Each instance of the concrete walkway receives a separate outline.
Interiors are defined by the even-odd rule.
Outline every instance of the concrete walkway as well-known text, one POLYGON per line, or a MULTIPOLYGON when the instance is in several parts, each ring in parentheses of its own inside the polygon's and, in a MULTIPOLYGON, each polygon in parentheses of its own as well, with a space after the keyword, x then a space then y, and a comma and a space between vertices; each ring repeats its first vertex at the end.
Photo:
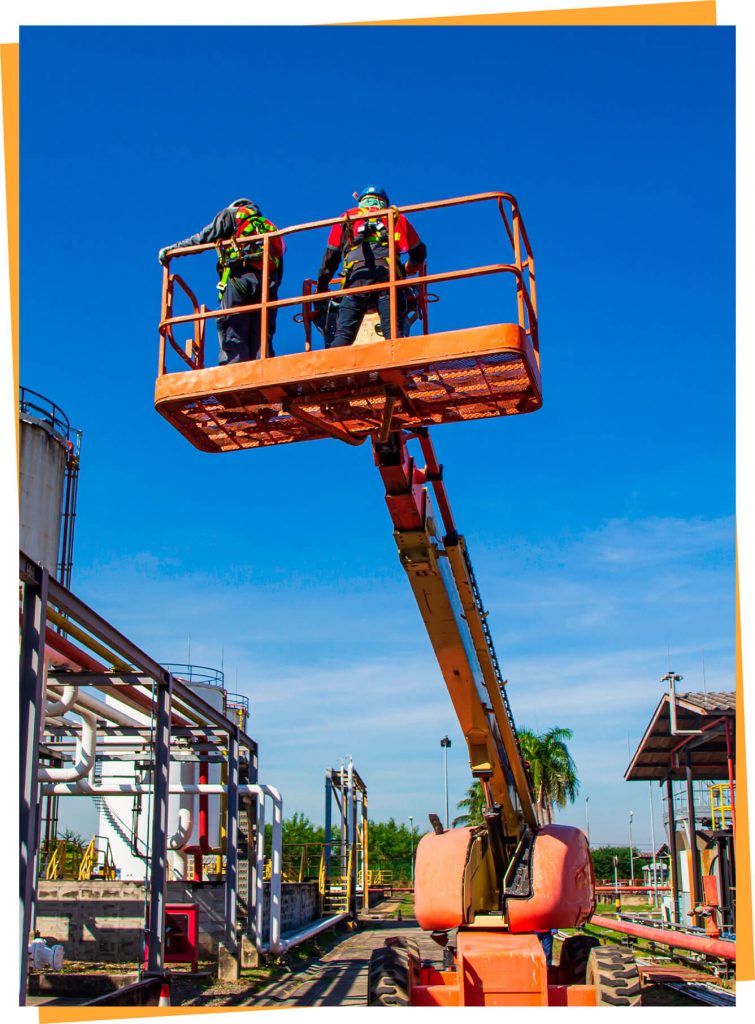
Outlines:
POLYGON ((333 936, 332 945, 315 960, 260 989, 243 981, 218 983, 201 992, 183 990, 183 985, 176 985, 176 1004, 199 1006, 299 1007, 324 1006, 367 1006, 368 961, 373 950, 383 945, 385 938, 397 934, 417 941, 422 958, 441 962, 442 950, 417 925, 414 919, 398 920, 395 916, 401 901, 401 895, 387 898, 360 917, 358 930, 342 937, 333 936))
POLYGON ((381 945, 388 935, 401 935, 418 941, 422 957, 440 960, 442 954, 439 946, 411 920, 400 922, 392 921, 369 921, 327 953, 316 963, 310 965, 304 971, 272 984, 258 993, 250 1005, 265 1007, 324 1006, 366 1006, 369 958, 373 950, 381 945))

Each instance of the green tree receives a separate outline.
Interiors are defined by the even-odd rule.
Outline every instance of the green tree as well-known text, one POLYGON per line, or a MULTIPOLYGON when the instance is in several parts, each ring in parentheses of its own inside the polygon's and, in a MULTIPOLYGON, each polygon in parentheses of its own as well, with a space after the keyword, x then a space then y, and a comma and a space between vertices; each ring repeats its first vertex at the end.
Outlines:
POLYGON ((370 867, 376 870, 389 870, 393 872, 395 885, 409 881, 411 874, 411 865, 412 855, 416 853, 418 842, 421 837, 420 831, 414 826, 410 829, 403 823, 399 825, 391 817, 386 823, 369 821, 369 859, 370 867))
POLYGON ((574 735, 570 729, 562 727, 554 727, 539 735, 527 728, 517 730, 523 756, 529 764, 536 801, 536 815, 542 824, 552 823, 554 808, 563 807, 575 800, 579 787, 575 765, 565 743, 574 735))
POLYGON ((452 820, 452 826, 474 826, 483 824, 484 794, 479 781, 475 779, 469 787, 464 797, 457 803, 457 809, 465 812, 452 820))
POLYGON ((288 845, 307 843, 324 843, 324 828, 320 826, 315 826, 305 814, 295 811, 291 817, 285 818, 282 824, 282 835, 284 847, 288 845))
POLYGON ((77 832, 69 828, 66 828, 61 837, 66 844, 66 848, 67 852, 83 848, 86 844, 83 837, 77 832))
MULTIPOLYGON (((591 852, 596 879, 606 881, 610 883, 614 881, 614 867, 613 858, 617 857, 617 873, 619 879, 629 879, 631 870, 629 847, 603 846, 591 848, 591 852)), ((638 876, 636 852, 635 854, 635 876, 638 876)))

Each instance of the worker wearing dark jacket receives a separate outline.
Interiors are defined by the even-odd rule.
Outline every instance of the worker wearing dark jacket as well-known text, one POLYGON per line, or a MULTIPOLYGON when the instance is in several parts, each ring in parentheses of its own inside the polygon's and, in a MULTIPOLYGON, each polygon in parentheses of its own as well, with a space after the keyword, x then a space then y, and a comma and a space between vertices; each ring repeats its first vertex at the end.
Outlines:
MULTIPOLYGON (((159 257, 161 264, 166 262, 168 250, 220 241, 233 241, 233 245, 222 247, 217 267, 220 278, 218 286, 221 309, 227 310, 260 302, 262 290, 262 243, 259 239, 244 243, 244 237, 277 230, 275 225, 262 216, 257 205, 247 198, 239 198, 219 212, 211 223, 195 234, 160 250, 159 257)), ((217 324, 220 346, 219 365, 234 363, 260 358, 261 322, 260 310, 218 317, 217 324)), ((279 236, 270 241, 269 277, 268 298, 275 299, 282 276, 285 244, 279 236)), ((272 339, 275 332, 277 308, 268 310, 267 354, 273 357, 272 339)))
MULTIPOLYGON (((387 215, 379 213, 389 206, 388 196, 382 188, 371 186, 359 193, 359 206, 346 212, 350 222, 333 225, 318 275, 317 292, 325 291, 343 259, 344 288, 389 281, 389 248, 387 215)), ((390 338, 390 296, 389 290, 344 296, 340 304, 336 330, 330 348, 353 344, 365 313, 370 305, 377 305, 384 339, 390 338)), ((395 250, 398 255, 409 254, 406 266, 397 258, 396 277, 401 278, 417 271, 426 257, 426 247, 409 221, 400 213, 395 219, 395 250)), ((402 324, 406 309, 405 288, 396 289, 396 316, 398 337, 403 335, 402 324)))

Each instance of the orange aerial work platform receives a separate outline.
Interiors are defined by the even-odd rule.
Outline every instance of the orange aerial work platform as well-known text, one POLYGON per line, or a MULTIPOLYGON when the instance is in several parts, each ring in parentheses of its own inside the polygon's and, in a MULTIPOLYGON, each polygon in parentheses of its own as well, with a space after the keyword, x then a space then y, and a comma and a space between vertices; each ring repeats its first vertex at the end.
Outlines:
MULTIPOLYGON (((163 275, 159 365, 155 393, 155 408, 202 451, 218 452, 332 437, 358 446, 369 436, 384 440, 393 431, 534 411, 542 405, 536 300, 534 258, 518 206, 511 194, 492 192, 464 197, 386 209, 390 250, 390 280, 386 283, 316 292, 314 281, 306 280, 300 294, 227 310, 211 310, 200 304, 185 279, 170 270, 170 261, 219 247, 209 244, 171 250, 163 275), (430 274, 424 264, 417 276, 397 275, 395 220, 400 215, 486 202, 500 218, 506 261, 430 274), (516 304, 516 320, 430 332, 427 306, 438 298, 427 291, 429 286, 499 274, 511 284, 503 289, 516 304), (390 295, 391 339, 383 339, 374 330, 348 347, 313 349, 312 326, 318 303, 345 295, 388 291, 390 295), (205 333, 207 320, 254 310, 261 312, 261 359, 222 366, 205 367, 205 333), (269 356, 267 339, 270 310, 296 309, 295 321, 303 325, 302 350, 269 356), (397 338, 397 291, 409 287, 422 333, 397 338), (176 285, 189 298, 191 313, 174 315, 176 285), (175 328, 191 324, 194 336, 182 346, 175 338, 175 328), (183 364, 179 372, 168 372, 165 359, 172 350, 183 364)), ((342 217, 289 227, 257 236, 262 244, 262 295, 268 295, 270 239, 326 228, 349 219, 342 217)), ((473 244, 454 238, 454 251, 472 250, 473 244)), ((274 342, 279 351, 288 341, 280 332, 274 342)))

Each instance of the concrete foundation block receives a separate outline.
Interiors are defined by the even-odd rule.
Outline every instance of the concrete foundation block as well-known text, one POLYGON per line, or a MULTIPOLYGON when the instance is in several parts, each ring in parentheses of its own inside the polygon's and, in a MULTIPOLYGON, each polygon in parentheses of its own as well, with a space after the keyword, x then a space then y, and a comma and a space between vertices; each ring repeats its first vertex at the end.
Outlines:
POLYGON ((240 976, 240 966, 238 953, 232 952, 225 943, 221 942, 218 945, 218 966, 217 973, 218 981, 223 982, 237 981, 240 976))
POLYGON ((253 942, 248 935, 243 935, 241 939, 241 953, 240 964, 242 969, 252 969, 258 967, 260 962, 260 956, 253 942))

